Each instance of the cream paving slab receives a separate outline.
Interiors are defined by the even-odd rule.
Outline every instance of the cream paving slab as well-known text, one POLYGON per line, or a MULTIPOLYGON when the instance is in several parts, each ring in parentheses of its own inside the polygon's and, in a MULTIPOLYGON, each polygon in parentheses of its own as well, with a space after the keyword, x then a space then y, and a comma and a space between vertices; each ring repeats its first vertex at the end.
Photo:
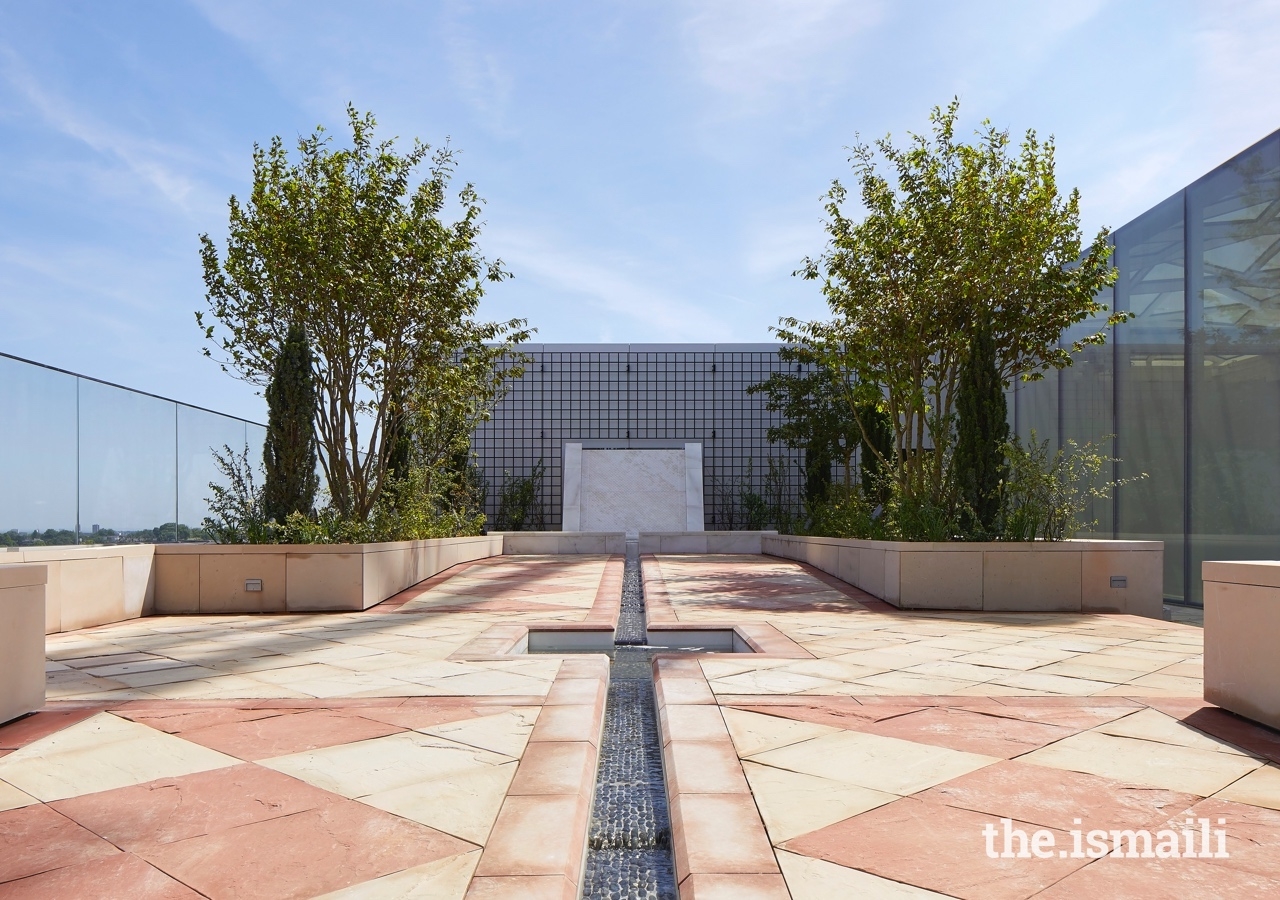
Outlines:
POLYGON ((782 667, 780 671, 801 674, 824 679, 840 681, 851 681, 882 673, 884 669, 828 658, 806 660, 791 662, 782 667))
POLYGON ((777 844, 854 816, 896 800, 899 796, 848 783, 745 761, 743 769, 772 843, 777 844))
POLYGON ((262 760, 258 764, 292 776, 321 788, 353 799, 406 787, 459 773, 465 773, 513 761, 511 757, 419 732, 408 732, 262 760))
POLYGON ((1149 687, 1172 692, 1179 692, 1188 696, 1202 696, 1203 684, 1202 679, 1189 677, 1157 674, 1147 674, 1131 680, 1128 684, 1140 687, 1149 687))
POLYGON ((739 659, 731 660, 712 657, 701 659, 699 662, 705 676, 709 681, 724 678, 746 672, 786 665, 791 660, 781 659, 739 659))
POLYGON ((1144 673, 1125 669, 1093 664, 1091 657, 1078 657, 1071 660, 1048 664, 1035 670, 1035 674, 1048 675, 1056 675, 1111 684, 1123 684, 1144 673))
POLYGON ((131 687, 140 688, 186 681, 198 680, 223 674, 217 670, 198 666, 182 666, 174 668, 163 669, 135 674, 122 674, 114 676, 115 679, 131 687))
POLYGON ((417 730, 433 735, 515 758, 521 758, 540 711, 539 707, 522 707, 494 715, 462 720, 417 730))
POLYGON ((1036 657, 1020 656, 1006 653, 1001 649, 972 652, 956 657, 954 661, 964 663, 1013 671, 1023 671, 1032 670, 1046 664, 1045 660, 1036 657))
POLYGON ((921 888, 887 879, 859 870, 777 849, 776 856, 792 900, 900 900, 948 900, 947 896, 921 888))
POLYGON ((394 873, 323 895, 315 900, 463 900, 481 854, 480 850, 474 850, 394 873))
POLYGON ((929 676, 938 676, 968 683, 980 683, 1002 677, 1008 674, 1007 670, 951 660, 944 660, 915 665, 902 670, 908 673, 929 676))
POLYGON ((466 771, 449 773, 440 777, 397 788, 360 797, 359 801, 391 813, 417 822, 479 845, 485 845, 518 766, 515 762, 505 762, 466 771))
POLYGON ((41 801, 4 781, 0 781, 0 811, 4 811, 29 806, 41 801))
POLYGON ((995 758, 866 733, 841 731, 751 756, 752 761, 788 770, 844 782, 887 793, 909 795, 997 762, 995 758))
POLYGON ((1086 731, 1018 757, 1019 762, 1091 774, 1117 781, 1162 788, 1208 797, 1261 766, 1262 762, 1249 757, 1086 731))
POLYGON ((1046 694, 1057 694, 1067 696, 1085 696, 1115 687, 1110 683, 1043 673, 1038 671, 1010 673, 989 683, 1027 689, 1046 694))
POLYGON ((886 694, 910 694, 943 695, 951 694, 973 685, 973 681, 965 681, 933 675, 925 675, 904 671, 890 671, 857 680, 857 683, 886 694))
POLYGON ((0 779, 41 801, 48 802, 142 783, 161 778, 181 776, 241 764, 240 760, 183 739, 107 713, 98 713, 0 758, 0 779))
POLYGON ((1219 791, 1214 797, 1222 799, 1276 810, 1280 810, 1280 767, 1269 764, 1258 768, 1219 791))
POLYGON ((1090 729, 1096 732, 1117 736, 1141 739, 1161 743, 1251 757, 1251 755, 1229 743, 1206 734, 1183 724, 1178 720, 1153 708, 1146 708, 1090 729))
POLYGON ((758 669, 715 680, 712 684, 714 690, 719 693, 770 693, 785 694, 831 686, 838 683, 832 679, 818 678, 812 676, 773 669, 758 669))
POLYGON ((740 757, 746 757, 825 735, 837 733, 841 730, 830 726, 757 713, 723 706, 721 712, 735 749, 740 757))
POLYGON ((484 671, 450 677, 424 685, 428 690, 425 696, 545 696, 553 679, 534 678, 520 674, 498 671, 484 671))

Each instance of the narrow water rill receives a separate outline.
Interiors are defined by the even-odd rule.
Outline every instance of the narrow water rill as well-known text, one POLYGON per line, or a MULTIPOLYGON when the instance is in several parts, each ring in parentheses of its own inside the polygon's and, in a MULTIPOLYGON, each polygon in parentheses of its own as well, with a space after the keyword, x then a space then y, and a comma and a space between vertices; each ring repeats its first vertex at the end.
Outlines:
POLYGON ((651 664, 654 650, 647 647, 639 556, 629 551, 624 575, 622 605, 616 631, 591 825, 582 896, 588 900, 632 898, 673 898, 677 896, 670 836, 670 824, 662 765, 662 746, 657 720, 651 664))

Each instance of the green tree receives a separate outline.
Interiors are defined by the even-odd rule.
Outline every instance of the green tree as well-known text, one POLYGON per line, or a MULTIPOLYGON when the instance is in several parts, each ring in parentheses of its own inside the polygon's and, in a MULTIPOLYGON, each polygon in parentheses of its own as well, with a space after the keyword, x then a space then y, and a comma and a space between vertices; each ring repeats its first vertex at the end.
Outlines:
POLYGON ((1009 439, 1007 404, 995 354, 995 346, 986 323, 979 320, 973 324, 968 352, 961 367, 957 392, 958 421, 955 450, 952 462, 956 487, 961 501, 960 518, 965 531, 975 537, 993 537, 998 533, 1002 501, 1001 486, 1008 474, 1004 448, 1009 439))
POLYGON ((253 153, 253 187, 247 204, 231 197, 228 240, 223 256, 207 234, 200 237, 209 319, 197 312, 209 356, 217 355, 226 370, 263 385, 283 345, 289 322, 305 325, 313 352, 317 394, 315 423, 322 467, 335 513, 346 520, 368 522, 387 482, 396 437, 397 398, 417 394, 420 402, 474 408, 473 398, 427 393, 423 390, 471 390, 477 381, 451 374, 461 357, 489 359, 530 336, 523 320, 484 324, 474 319, 486 284, 509 277, 499 261, 488 262, 478 250, 482 201, 470 183, 456 193, 457 220, 444 221, 455 164, 453 151, 447 146, 434 152, 420 141, 401 154, 392 141, 374 142, 375 119, 348 107, 351 147, 335 148, 322 128, 298 141, 295 163, 279 137, 253 153))
MULTIPOLYGON (((847 191, 837 180, 826 196, 829 243, 822 256, 806 260, 800 274, 821 282, 833 319, 811 322, 785 317, 776 331, 785 342, 807 345, 819 363, 849 380, 881 386, 893 434, 891 453, 884 454, 867 443, 886 470, 900 499, 937 506, 951 502, 947 463, 953 440, 957 379, 968 348, 969 323, 981 316, 989 323, 1000 380, 1041 378, 1044 369, 1069 366, 1072 352, 1105 341, 1104 330, 1061 348, 1058 341, 1065 328, 1107 309, 1095 299, 1100 289, 1115 280, 1105 228, 1086 249, 1081 244, 1078 191, 1061 196, 1055 178, 1054 144, 1029 131, 1014 154, 1008 134, 984 121, 973 144, 956 142, 957 101, 931 112, 932 136, 913 136, 904 149, 887 138, 853 147, 852 162, 865 215, 857 222, 846 213, 847 191), (878 169, 878 156, 890 164, 889 178, 878 169)), ((865 435, 866 427, 851 396, 850 409, 865 435)), ((1107 325, 1123 321, 1126 314, 1111 313, 1107 325)))
POLYGON ((316 404, 311 352, 304 327, 299 323, 293 323, 288 330, 284 344, 274 361, 271 379, 265 392, 268 409, 268 422, 263 451, 265 516, 270 520, 283 524, 291 512, 307 515, 313 512, 318 484, 314 420, 316 404))
POLYGON ((782 423, 767 430, 768 441, 804 451, 805 479, 805 497, 811 502, 818 502, 824 497, 831 482, 831 466, 836 461, 843 463, 846 484, 851 477, 853 454, 860 437, 856 423, 849 413, 844 397, 850 386, 841 382, 840 376, 830 370, 815 364, 810 352, 805 346, 785 346, 778 352, 787 369, 771 373, 766 380, 748 387, 748 394, 764 394, 766 409, 782 414, 782 423))

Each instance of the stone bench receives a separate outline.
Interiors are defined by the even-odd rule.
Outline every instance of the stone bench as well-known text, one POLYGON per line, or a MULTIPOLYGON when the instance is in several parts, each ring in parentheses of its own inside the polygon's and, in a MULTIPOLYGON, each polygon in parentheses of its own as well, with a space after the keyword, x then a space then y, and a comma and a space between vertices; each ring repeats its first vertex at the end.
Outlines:
POLYGON ((1273 728, 1280 729, 1280 561, 1223 562, 1206 560, 1202 565, 1204 593, 1204 696, 1207 701, 1273 728))
POLYGON ((48 568, 43 565, 0 565, 0 724, 41 708, 45 702, 45 598, 48 568))

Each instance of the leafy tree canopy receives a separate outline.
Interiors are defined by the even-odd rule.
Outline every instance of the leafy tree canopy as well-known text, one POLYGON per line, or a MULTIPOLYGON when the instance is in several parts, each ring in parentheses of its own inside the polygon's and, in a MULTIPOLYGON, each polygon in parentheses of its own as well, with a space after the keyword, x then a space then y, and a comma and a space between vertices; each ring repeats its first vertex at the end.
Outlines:
MULTIPOLYGON (((228 239, 224 255, 206 233, 200 237, 209 317, 196 313, 207 342, 205 352, 244 379, 264 386, 291 322, 303 325, 311 342, 316 380, 316 431, 333 510, 345 518, 364 522, 373 510, 387 479, 393 447, 400 435, 394 423, 407 402, 474 408, 475 375, 529 336, 525 321, 479 322, 475 318, 485 284, 509 277, 500 260, 489 261, 477 250, 483 203, 470 182, 455 194, 457 219, 445 221, 456 154, 447 144, 437 151, 417 141, 403 154, 389 141, 374 142, 375 118, 348 107, 351 146, 336 148, 322 127, 298 141, 295 162, 278 136, 253 153, 253 186, 247 203, 231 197, 228 239), (458 359, 469 361, 460 374, 458 359)), ((505 371, 518 378, 519 367, 505 371)))
MULTIPOLYGON (((787 316, 775 330, 784 341, 806 346, 820 363, 835 372, 882 387, 894 433, 892 456, 884 461, 904 496, 939 498, 946 493, 946 458, 952 435, 957 378, 968 349, 969 324, 981 315, 989 325, 998 374, 1004 386, 1013 378, 1037 379, 1045 369, 1070 366, 1072 352, 1105 341, 1105 330, 1083 338, 1068 348, 1058 345, 1063 329, 1108 309, 1096 299, 1101 289, 1115 280, 1106 228, 1084 249, 1079 225, 1079 193, 1059 194, 1054 169, 1054 145, 1029 130, 1015 153, 1008 134, 984 121, 971 145, 956 141, 957 102, 931 112, 932 135, 912 135, 907 147, 896 147, 889 138, 853 147, 851 159, 865 215, 858 221, 849 216, 847 190, 836 180, 825 198, 830 242, 822 256, 806 260, 801 275, 820 282, 833 315, 829 321, 805 322, 787 316)), ((1107 324, 1123 321, 1124 315, 1112 313, 1107 324)))

